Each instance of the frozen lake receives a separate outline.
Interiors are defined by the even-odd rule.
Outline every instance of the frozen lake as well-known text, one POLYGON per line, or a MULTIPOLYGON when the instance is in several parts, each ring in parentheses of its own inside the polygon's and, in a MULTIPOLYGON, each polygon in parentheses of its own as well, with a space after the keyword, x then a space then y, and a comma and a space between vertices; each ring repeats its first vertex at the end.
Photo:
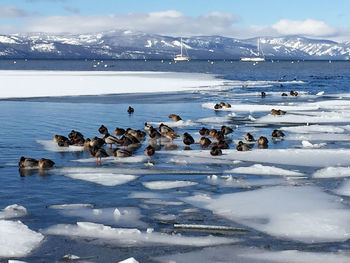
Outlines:
POLYGON ((350 168, 350 62, 267 62, 256 64, 233 61, 196 61, 175 64, 168 61, 104 61, 107 67, 94 67, 98 61, 16 61, 0 61, 2 85, 0 93, 0 262, 16 259, 26 262, 63 262, 65 255, 74 255, 81 258, 76 262, 118 262, 132 257, 139 262, 346 262, 350 259, 350 168), (67 135, 72 130, 80 131, 86 138, 101 137, 97 129, 103 124, 112 133, 116 127, 143 130, 145 121, 157 128, 161 122, 170 126, 181 136, 172 143, 164 138, 157 142, 159 147, 149 164, 144 152, 149 142, 149 136, 130 158, 106 157, 99 166, 88 152, 81 146, 59 147, 52 140, 55 134, 67 135), (220 156, 211 156, 208 149, 202 149, 199 144, 200 128, 220 129, 223 124, 235 130, 225 138, 230 147, 220 156), (30 169, 18 171, 18 162, 21 156, 36 158, 49 158, 55 162, 55 167, 47 170, 30 169), (235 146, 249 131, 256 139, 264 135, 269 141, 267 149, 260 149, 255 142, 250 151, 238 152, 235 146), (196 140, 189 150, 185 150, 181 137, 186 131, 196 140), (274 129, 282 129, 286 136, 280 140, 272 139, 271 134, 274 129), (231 107, 214 111, 213 106, 220 102, 230 103, 231 107), (174 122, 167 117, 171 113, 181 115, 182 121, 174 122), (286 115, 276 116, 270 114, 272 108, 286 111, 286 115), (289 94, 290 90, 298 91, 298 97, 281 97, 282 92, 289 94), (130 104, 135 110, 130 116, 126 111, 130 104), (262 91, 266 92, 266 97, 260 97, 262 91))

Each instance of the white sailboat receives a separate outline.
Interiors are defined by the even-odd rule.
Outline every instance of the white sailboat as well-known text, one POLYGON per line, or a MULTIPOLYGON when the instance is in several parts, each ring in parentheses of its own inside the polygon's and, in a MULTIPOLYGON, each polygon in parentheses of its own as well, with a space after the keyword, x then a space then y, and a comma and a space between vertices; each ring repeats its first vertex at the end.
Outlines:
MULTIPOLYGON (((183 48, 182 37, 181 39, 181 43, 180 54, 175 55, 174 60, 175 62, 184 61, 189 61, 189 57, 187 53, 187 56, 183 55, 183 48)), ((186 49, 185 50, 186 52, 186 49)))
POLYGON ((260 62, 265 61, 264 55, 261 49, 260 48, 260 38, 258 38, 258 43, 257 47, 258 51, 258 55, 255 57, 242 57, 240 60, 244 62, 260 62), (260 54, 261 52, 261 56, 260 54))

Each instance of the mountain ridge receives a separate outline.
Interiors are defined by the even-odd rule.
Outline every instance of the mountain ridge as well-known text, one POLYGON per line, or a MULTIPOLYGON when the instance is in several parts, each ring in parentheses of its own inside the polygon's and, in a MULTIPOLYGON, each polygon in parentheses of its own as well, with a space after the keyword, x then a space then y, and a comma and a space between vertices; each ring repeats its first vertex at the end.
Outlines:
MULTIPOLYGON (((171 59, 180 51, 180 38, 140 32, 134 32, 127 30, 117 30, 90 34, 58 34, 36 33, 0 35, 0 58, 7 59, 86 59, 171 59)), ((221 36, 195 36, 183 38, 183 43, 191 59, 238 59, 242 57, 257 55, 257 43, 260 38, 260 47, 264 54, 266 59, 292 59, 315 60, 350 60, 350 42, 339 43, 331 40, 312 39, 300 36, 272 37, 258 37, 247 39, 239 39, 221 36)))

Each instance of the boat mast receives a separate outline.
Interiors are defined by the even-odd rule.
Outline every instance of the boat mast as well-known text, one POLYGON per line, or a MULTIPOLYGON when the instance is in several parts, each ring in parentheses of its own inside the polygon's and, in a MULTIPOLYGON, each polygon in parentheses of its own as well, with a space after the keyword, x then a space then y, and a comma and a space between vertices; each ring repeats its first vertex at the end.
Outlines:
POLYGON ((181 56, 183 56, 182 47, 182 36, 181 39, 181 56))

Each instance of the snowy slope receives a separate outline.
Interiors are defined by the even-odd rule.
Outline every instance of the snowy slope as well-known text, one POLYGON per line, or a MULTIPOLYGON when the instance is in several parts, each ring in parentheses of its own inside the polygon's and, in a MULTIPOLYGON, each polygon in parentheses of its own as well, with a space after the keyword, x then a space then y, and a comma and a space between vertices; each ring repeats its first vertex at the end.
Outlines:
MULTIPOLYGON (((174 37, 146 34, 141 32, 121 31, 110 31, 102 33, 74 35, 70 34, 62 35, 39 33, 4 35, 0 35, 0 58, 78 58, 133 59, 171 59, 180 49, 180 39, 174 37)), ((327 40, 317 40, 296 36, 290 36, 288 37, 264 37, 260 38, 261 48, 267 59, 329 59, 350 60, 350 42, 340 43, 327 40)), ((219 36, 196 36, 198 37, 183 38, 183 43, 192 59, 238 59, 243 56, 257 55, 257 38, 242 40, 219 36)))

